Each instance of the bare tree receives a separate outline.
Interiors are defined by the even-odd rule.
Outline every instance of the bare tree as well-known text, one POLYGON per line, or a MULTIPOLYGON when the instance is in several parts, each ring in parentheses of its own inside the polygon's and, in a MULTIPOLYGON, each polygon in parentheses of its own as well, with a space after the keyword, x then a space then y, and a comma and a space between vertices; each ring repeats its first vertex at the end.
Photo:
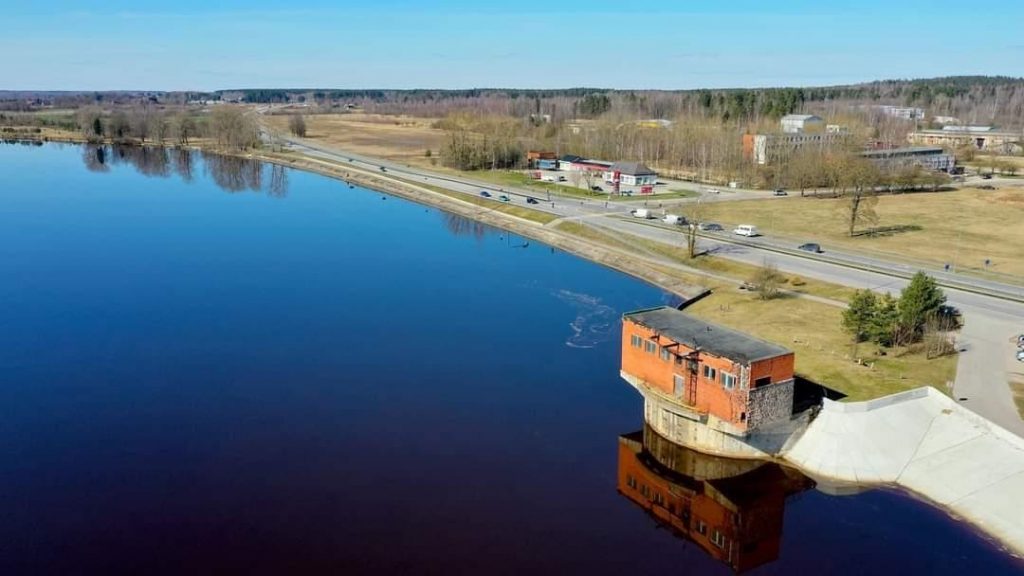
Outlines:
POLYGON ((697 256, 697 241, 699 226, 704 217, 704 208, 699 198, 697 201, 689 203, 684 211, 687 222, 686 237, 688 257, 692 259, 697 256))
POLYGON ((210 129, 211 135, 219 146, 230 150, 241 151, 255 147, 259 141, 259 134, 258 127, 253 119, 246 115, 242 108, 229 105, 222 105, 215 108, 210 117, 210 129))
POLYGON ((288 126, 289 124, 289 131, 295 136, 302 138, 306 137, 307 131, 306 123, 303 115, 299 114, 290 115, 288 126))
POLYGON ((758 268, 749 282, 755 292, 761 300, 769 300, 778 296, 782 279, 779 273, 777 266, 766 259, 761 267, 758 268))

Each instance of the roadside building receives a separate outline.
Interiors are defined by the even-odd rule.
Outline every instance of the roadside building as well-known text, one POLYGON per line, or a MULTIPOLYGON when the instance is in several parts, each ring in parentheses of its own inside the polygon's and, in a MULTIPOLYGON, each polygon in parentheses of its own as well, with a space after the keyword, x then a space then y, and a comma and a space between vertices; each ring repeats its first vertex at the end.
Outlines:
POLYGON ((657 180, 657 173, 642 163, 636 162, 616 162, 608 167, 604 172, 604 179, 608 182, 617 182, 621 185, 636 186, 651 186, 655 184, 657 180))
POLYGON ((799 114, 790 114, 782 117, 780 121, 782 132, 787 134, 810 133, 816 133, 825 131, 825 123, 823 119, 815 115, 799 114))
POLYGON ((661 403, 671 405, 672 410, 661 410, 659 414, 645 414, 648 421, 657 420, 660 431, 674 428, 673 418, 680 417, 701 423, 720 432, 741 437, 761 427, 788 420, 792 416, 794 392, 794 352, 729 328, 701 320, 670 307, 660 307, 628 313, 623 316, 622 341, 622 375, 646 397, 653 396, 661 403))
POLYGON ((909 166, 919 166, 926 169, 951 173, 955 167, 955 156, 946 152, 942 147, 906 147, 904 148, 881 149, 862 152, 862 156, 887 169, 896 169, 909 166))
POLYGON ((649 514, 660 527, 668 529, 675 536, 694 543, 705 553, 740 573, 768 563, 778 558, 781 548, 786 498, 814 487, 814 482, 794 470, 757 460, 738 460, 709 456, 672 443, 656 434, 649 426, 639 431, 619 437, 617 485, 619 493, 649 514))
POLYGON ((557 169, 558 158, 556 152, 545 151, 529 150, 526 154, 527 166, 531 169, 557 169))
POLYGON ((959 148, 969 146, 979 150, 992 151, 1003 153, 1015 153, 1021 151, 1024 138, 1021 132, 999 131, 990 126, 974 126, 948 125, 939 130, 919 130, 908 134, 907 138, 910 143, 917 146, 940 146, 948 148, 959 148))

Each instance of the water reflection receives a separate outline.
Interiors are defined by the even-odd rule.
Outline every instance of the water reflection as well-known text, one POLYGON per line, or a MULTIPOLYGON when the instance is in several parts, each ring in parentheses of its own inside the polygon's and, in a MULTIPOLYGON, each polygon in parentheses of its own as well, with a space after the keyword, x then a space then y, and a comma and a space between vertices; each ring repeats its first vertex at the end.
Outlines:
POLYGON ((471 237, 478 241, 482 240, 490 229, 488 226, 481 222, 470 218, 449 212, 442 211, 440 212, 443 224, 448 231, 456 236, 466 236, 471 237))
POLYGON ((249 158, 226 156, 205 151, 199 152, 188 149, 144 146, 100 145, 90 144, 82 146, 82 162, 89 171, 100 173, 109 172, 113 166, 128 166, 145 176, 165 178, 175 175, 187 182, 194 181, 196 168, 201 166, 204 174, 221 189, 232 193, 244 191, 264 192, 273 197, 286 197, 288 187, 288 173, 284 167, 249 158))
POLYGON ((814 482, 796 470, 761 461, 720 458, 703 454, 669 442, 645 425, 644 430, 619 436, 618 472, 617 487, 621 494, 642 508, 661 526, 701 548, 704 552, 738 572, 743 572, 778 559, 781 545, 785 504, 788 497, 814 487, 814 482))

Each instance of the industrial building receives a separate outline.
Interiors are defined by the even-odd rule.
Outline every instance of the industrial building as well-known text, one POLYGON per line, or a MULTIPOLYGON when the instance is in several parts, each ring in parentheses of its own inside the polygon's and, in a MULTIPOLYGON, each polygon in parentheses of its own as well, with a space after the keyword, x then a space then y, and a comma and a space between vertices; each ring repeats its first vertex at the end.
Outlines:
POLYGON ((800 149, 812 146, 822 148, 828 147, 848 137, 849 133, 841 131, 805 133, 745 134, 742 142, 744 157, 750 159, 754 164, 766 165, 785 157, 800 149))
POLYGON ((990 151, 1007 154, 1020 152, 1024 147, 1024 137, 1021 132, 999 131, 990 126, 972 126, 950 125, 944 127, 940 130, 921 130, 909 133, 907 138, 910 143, 917 146, 940 146, 948 148, 959 148, 969 146, 979 150, 990 151))
POLYGON ((622 331, 622 375, 645 395, 655 396, 663 403, 671 404, 674 410, 656 415, 657 425, 671 428, 676 424, 671 420, 680 417, 741 438, 758 428, 789 420, 792 415, 794 392, 794 352, 729 328, 701 320, 670 307, 660 307, 624 314, 622 331))
POLYGON ((888 169, 896 169, 909 166, 919 166, 925 169, 947 172, 952 172, 955 166, 955 156, 938 147, 908 147, 904 148, 882 149, 863 152, 862 156, 871 160, 878 165, 888 169))

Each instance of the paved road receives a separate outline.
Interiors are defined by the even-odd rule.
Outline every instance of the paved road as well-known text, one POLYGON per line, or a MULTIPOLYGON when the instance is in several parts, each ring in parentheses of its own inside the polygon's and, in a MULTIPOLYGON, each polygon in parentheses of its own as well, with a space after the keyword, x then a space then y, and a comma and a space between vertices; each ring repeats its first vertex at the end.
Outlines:
MULTIPOLYGON (((958 397, 966 397, 965 405, 1006 428, 1024 436, 1024 425, 1014 409, 1007 382, 1013 350, 996 344, 1010 341, 1014 333, 1024 332, 1024 289, 987 280, 946 273, 940 270, 928 270, 944 285, 949 301, 963 312, 965 324, 960 343, 964 350, 953 393, 958 397), (999 359, 1010 354, 1010 360, 999 359)), ((534 191, 500 186, 467 178, 447 176, 393 162, 335 150, 304 141, 285 138, 291 148, 311 157, 349 164, 358 169, 378 171, 382 168, 391 175, 476 196, 482 190, 510 195, 516 204, 524 204, 527 196, 546 200, 532 207, 569 220, 576 218, 601 227, 682 246, 684 237, 680 230, 650 226, 644 221, 619 218, 629 207, 592 200, 582 200, 557 197, 549 201, 534 191)), ((701 246, 724 258, 759 265, 767 259, 786 272, 848 286, 897 293, 907 284, 906 278, 917 268, 857 254, 831 251, 814 257, 804 253, 793 253, 792 247, 768 238, 737 241, 729 235, 706 234, 700 239, 701 246)), ((708 200, 718 200, 729 194, 724 192, 708 200)))

